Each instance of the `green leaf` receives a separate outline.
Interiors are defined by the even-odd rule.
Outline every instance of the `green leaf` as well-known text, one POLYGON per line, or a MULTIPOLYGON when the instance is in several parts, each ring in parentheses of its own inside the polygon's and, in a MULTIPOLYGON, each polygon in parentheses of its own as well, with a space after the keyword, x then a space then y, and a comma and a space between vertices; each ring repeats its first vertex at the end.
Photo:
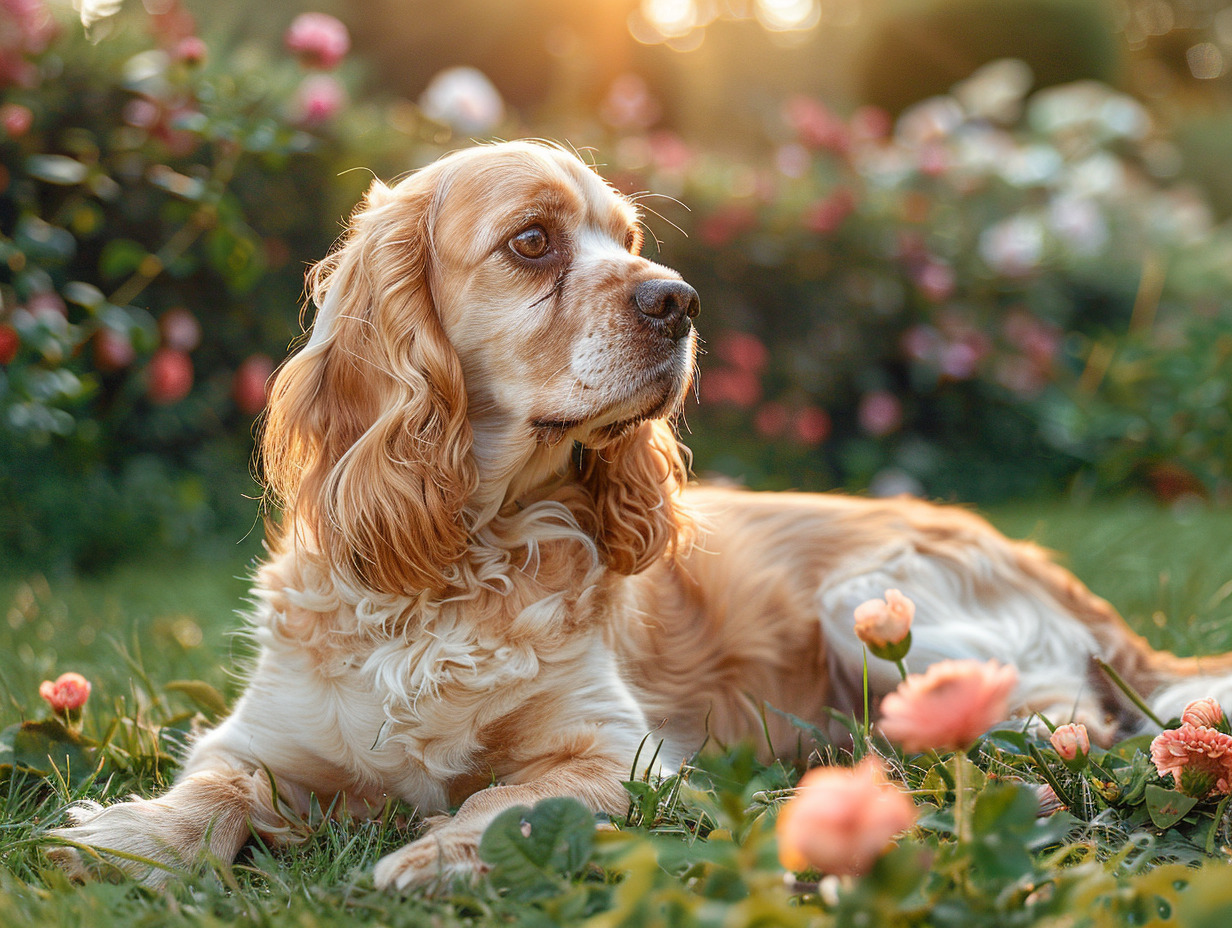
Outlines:
MULTIPOLYGON (((70 785, 76 785, 91 775, 95 767, 93 743, 65 727, 58 719, 22 723, 6 729, 0 737, 0 741, 11 749, 11 759, 15 767, 23 768, 46 776, 56 769, 70 785)), ((0 754, 0 761, 8 762, 9 754, 0 754)))
POLYGON ((1167 829, 1182 819, 1197 803, 1197 799, 1175 790, 1166 789, 1152 784, 1146 787, 1145 794, 1147 808, 1152 821, 1158 828, 1167 829))
POLYGON ((136 271, 149 255, 148 250, 139 243, 131 240, 117 238, 109 240, 103 248, 99 261, 99 271, 105 278, 114 279, 128 276, 136 271))
POLYGON ((84 181, 88 174, 87 166, 72 158, 63 155, 47 154, 36 154, 28 157, 25 166, 27 173, 36 178, 45 182, 60 185, 76 185, 84 181))
POLYGON ((549 798, 537 803, 533 809, 521 806, 505 810, 489 825, 480 842, 480 857, 492 866, 491 879, 494 885, 508 890, 513 898, 525 900, 555 895, 562 886, 561 873, 570 875, 582 869, 589 860, 594 838, 594 821, 592 813, 578 801, 570 798, 549 798))
POLYGON ((80 281, 71 281, 64 286, 62 296, 66 301, 82 307, 93 313, 105 302, 105 297, 101 290, 92 284, 80 281))
POLYGON ((163 685, 165 690, 182 694, 190 699, 194 704, 208 715, 214 718, 225 717, 230 711, 225 699, 219 691, 211 685, 203 681, 195 680, 176 680, 163 685))

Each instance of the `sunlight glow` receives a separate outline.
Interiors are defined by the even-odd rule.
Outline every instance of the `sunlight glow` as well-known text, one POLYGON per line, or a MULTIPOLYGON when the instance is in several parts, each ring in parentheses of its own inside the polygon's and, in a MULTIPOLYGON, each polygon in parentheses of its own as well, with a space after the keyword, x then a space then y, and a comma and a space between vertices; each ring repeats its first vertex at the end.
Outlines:
POLYGON ((806 29, 816 25, 820 18, 820 6, 817 0, 756 0, 756 12, 758 20, 768 29, 779 31, 798 30, 806 29))
POLYGON ((698 11, 694 0, 642 0, 641 10, 648 24, 664 37, 676 37, 685 35, 698 24, 698 11))

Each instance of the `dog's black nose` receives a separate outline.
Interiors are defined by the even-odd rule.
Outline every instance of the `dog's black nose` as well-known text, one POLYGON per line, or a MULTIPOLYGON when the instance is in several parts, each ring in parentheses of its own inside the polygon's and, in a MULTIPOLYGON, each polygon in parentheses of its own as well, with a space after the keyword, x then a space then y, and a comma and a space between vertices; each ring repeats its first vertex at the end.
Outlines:
POLYGON ((653 279, 639 283, 635 289, 633 297, 638 310, 645 316, 658 321, 666 327, 666 334, 674 340, 679 340, 687 335, 691 327, 691 320, 698 315, 700 308, 700 299, 694 288, 683 281, 667 279, 653 279))

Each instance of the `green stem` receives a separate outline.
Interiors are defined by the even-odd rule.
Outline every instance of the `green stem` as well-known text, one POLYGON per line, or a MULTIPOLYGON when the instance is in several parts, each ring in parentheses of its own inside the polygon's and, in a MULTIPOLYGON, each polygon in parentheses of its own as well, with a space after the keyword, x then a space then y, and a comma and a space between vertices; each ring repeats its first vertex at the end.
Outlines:
POLYGON ((1137 692, 1125 682, 1116 670, 1099 658, 1095 658, 1095 662, 1100 669, 1150 721, 1162 729, 1166 727, 1165 723, 1157 717, 1137 692))

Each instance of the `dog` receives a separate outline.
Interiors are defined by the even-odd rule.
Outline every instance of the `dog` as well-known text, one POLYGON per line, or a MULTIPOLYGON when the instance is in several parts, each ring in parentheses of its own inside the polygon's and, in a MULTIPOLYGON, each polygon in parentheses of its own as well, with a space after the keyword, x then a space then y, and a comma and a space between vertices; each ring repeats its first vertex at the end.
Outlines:
MULTIPOLYGON (((503 809, 561 795, 617 815, 628 805, 621 781, 647 767, 674 770, 710 737, 725 743, 752 736, 786 756, 797 751, 797 729, 767 705, 818 724, 861 705, 863 652, 851 626, 855 606, 897 587, 917 603, 909 663, 915 672, 942 658, 996 659, 1018 668, 1013 712, 1082 721, 1103 742, 1137 723, 1118 692, 1092 669, 1095 657, 1108 662, 1165 717, 1198 696, 1230 697, 1229 658, 1183 659, 1151 650, 1106 603, 1031 544, 1008 540, 971 512, 906 498, 886 500, 689 486, 687 456, 669 425, 694 381, 699 295, 675 272, 642 256, 638 211, 574 153, 545 143, 514 142, 471 148, 447 156, 392 186, 374 182, 338 245, 308 276, 316 314, 307 343, 282 366, 274 381, 260 444, 265 480, 283 512, 255 578, 251 626, 259 652, 245 691, 229 718, 194 741, 169 792, 108 805, 77 803, 49 855, 77 877, 108 861, 151 886, 206 860, 230 862, 253 833, 272 843, 294 839, 293 821, 313 804, 376 815, 395 798, 430 816, 426 833, 376 863, 375 883, 397 891, 484 869, 476 848, 486 825, 503 809)), ((867 671, 876 698, 899 682, 892 663, 872 660, 867 671)))

